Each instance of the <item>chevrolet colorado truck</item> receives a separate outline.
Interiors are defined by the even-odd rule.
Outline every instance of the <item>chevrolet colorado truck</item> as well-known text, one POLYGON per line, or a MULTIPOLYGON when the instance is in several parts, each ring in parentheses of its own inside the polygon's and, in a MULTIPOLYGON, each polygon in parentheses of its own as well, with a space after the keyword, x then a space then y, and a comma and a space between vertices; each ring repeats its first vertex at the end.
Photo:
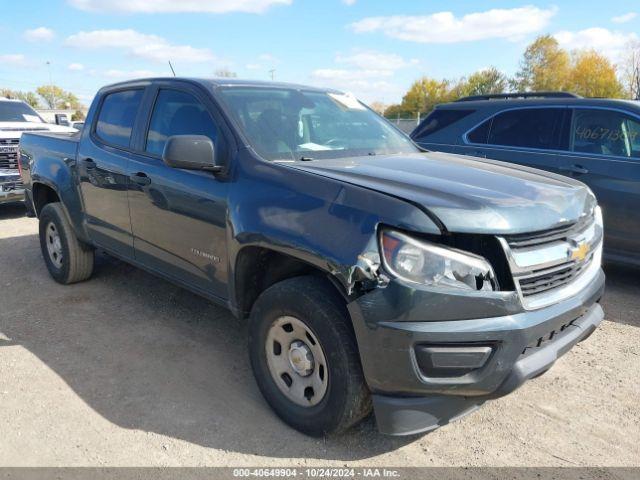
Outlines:
POLYGON ((0 204, 24 200, 24 190, 19 171, 18 158, 18 145, 21 134, 26 131, 76 131, 66 128, 48 124, 28 104, 16 99, 0 98, 0 204))
POLYGON ((341 432, 374 411, 379 431, 389 434, 411 434, 432 430, 476 409, 485 402, 507 394, 549 369, 560 356, 591 334, 602 320, 602 215, 592 191, 579 181, 523 166, 450 154, 422 152, 412 141, 348 93, 304 86, 223 79, 158 78, 124 82, 103 88, 96 96, 80 135, 23 134, 19 151, 29 210, 38 217, 42 255, 52 278, 65 285, 91 277, 97 248, 215 301, 248 321, 248 353, 259 389, 275 412, 293 428, 315 436, 341 432))

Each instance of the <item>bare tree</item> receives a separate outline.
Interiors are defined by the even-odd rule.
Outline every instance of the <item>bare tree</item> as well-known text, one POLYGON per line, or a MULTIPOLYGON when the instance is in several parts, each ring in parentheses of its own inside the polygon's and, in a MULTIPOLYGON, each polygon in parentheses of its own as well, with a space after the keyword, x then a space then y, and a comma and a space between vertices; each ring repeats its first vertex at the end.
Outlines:
POLYGON ((636 40, 631 40, 626 47, 626 53, 620 65, 620 70, 623 83, 629 97, 636 100, 640 100, 640 41, 636 40))

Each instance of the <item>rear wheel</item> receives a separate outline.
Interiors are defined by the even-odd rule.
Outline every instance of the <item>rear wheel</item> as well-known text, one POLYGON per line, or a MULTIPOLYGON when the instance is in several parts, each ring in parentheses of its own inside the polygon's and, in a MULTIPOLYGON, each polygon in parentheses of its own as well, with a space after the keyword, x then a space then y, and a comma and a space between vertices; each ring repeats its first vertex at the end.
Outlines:
POLYGON ((92 274, 94 262, 94 252, 92 248, 79 240, 76 236, 59 201, 44 206, 39 217, 39 234, 42 254, 50 274, 58 283, 68 284, 82 281, 88 279, 92 274))
POLYGON ((252 310, 249 329, 249 347, 252 367, 262 394, 280 418, 294 428, 310 435, 317 436, 342 432, 366 416, 371 410, 370 395, 364 381, 353 332, 344 302, 332 286, 322 279, 310 276, 303 276, 282 281, 267 289, 257 300, 252 310))

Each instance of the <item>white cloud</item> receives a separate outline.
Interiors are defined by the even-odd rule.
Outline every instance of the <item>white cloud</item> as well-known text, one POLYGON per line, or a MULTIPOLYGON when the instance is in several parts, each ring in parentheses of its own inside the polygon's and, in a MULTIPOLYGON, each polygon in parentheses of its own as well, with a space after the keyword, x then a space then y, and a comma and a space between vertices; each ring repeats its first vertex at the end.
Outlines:
POLYGON ((322 68, 312 71, 311 76, 312 83, 325 87, 330 87, 354 93, 358 97, 366 101, 394 99, 402 95, 402 89, 390 81, 398 70, 416 65, 420 62, 415 59, 408 60, 398 55, 369 50, 354 50, 348 54, 338 53, 335 58, 336 68, 322 68))
POLYGON ((369 78, 367 79, 339 72, 341 70, 321 69, 313 72, 310 79, 311 84, 324 88, 334 88, 341 91, 353 93, 358 98, 365 102, 380 101, 394 101, 401 97, 405 89, 387 80, 369 78), (331 76, 332 74, 337 72, 337 76, 331 76))
POLYGON ((612 17, 611 20, 612 22, 621 24, 622 23, 626 23, 636 18, 638 14, 635 12, 628 12, 628 13, 617 16, 612 17))
POLYGON ((354 5, 356 2, 356 0, 342 0, 344 4, 345 4, 349 6, 354 5))
POLYGON ((39 28, 25 30, 24 35, 23 33, 25 39, 30 42, 49 42, 53 40, 55 36, 55 32, 51 29, 44 27, 37 27, 39 28))
POLYGON ((628 42, 638 40, 638 35, 634 33, 626 33, 614 31, 598 27, 594 27, 575 32, 569 31, 562 31, 555 34, 554 36, 562 47, 569 49, 575 49, 592 48, 606 55, 615 61, 620 59, 628 42))
POLYGON ((216 58, 210 50, 202 48, 197 48, 187 45, 172 45, 165 39, 156 35, 146 34, 130 29, 124 30, 98 30, 86 32, 82 31, 67 38, 65 43, 70 46, 89 49, 110 48, 119 48, 136 57, 158 62, 166 62, 170 60, 177 60, 187 63, 209 62, 216 58))
POLYGON ((0 57, 0 63, 8 65, 17 66, 26 66, 28 63, 25 56, 22 54, 2 54, 0 57))
POLYGON ((72 63, 68 65, 68 69, 72 71, 80 71, 84 70, 84 65, 83 65, 79 63, 72 63))
POLYGON ((367 17, 350 25, 355 33, 373 32, 381 32, 390 37, 408 41, 423 43, 450 43, 481 40, 492 38, 517 38, 523 35, 538 32, 545 28, 557 11, 556 7, 544 9, 529 5, 524 7, 509 9, 492 9, 487 11, 468 14, 458 18, 451 12, 441 12, 423 16, 417 15, 395 15, 384 17, 367 17))
POLYGON ((335 59, 337 63, 345 64, 362 69, 372 69, 390 71, 397 70, 417 63, 417 60, 408 61, 396 54, 390 54, 373 51, 357 51, 348 55, 338 54, 335 59))
POLYGON ((153 71, 141 69, 139 70, 127 70, 112 69, 105 71, 103 75, 106 77, 116 79, 129 79, 151 77, 167 76, 165 73, 164 75, 153 71))
POLYGON ((71 5, 79 9, 87 11, 127 13, 224 13, 233 12, 262 13, 270 7, 276 5, 290 5, 293 0, 67 0, 71 5))

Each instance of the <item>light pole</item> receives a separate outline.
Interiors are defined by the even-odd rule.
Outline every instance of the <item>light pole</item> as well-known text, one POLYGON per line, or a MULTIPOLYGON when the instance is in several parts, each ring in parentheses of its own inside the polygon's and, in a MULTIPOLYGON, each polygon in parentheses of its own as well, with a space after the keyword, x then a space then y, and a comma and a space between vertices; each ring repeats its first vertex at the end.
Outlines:
POLYGON ((271 79, 271 81, 274 81, 275 73, 275 69, 270 69, 269 72, 271 79))

